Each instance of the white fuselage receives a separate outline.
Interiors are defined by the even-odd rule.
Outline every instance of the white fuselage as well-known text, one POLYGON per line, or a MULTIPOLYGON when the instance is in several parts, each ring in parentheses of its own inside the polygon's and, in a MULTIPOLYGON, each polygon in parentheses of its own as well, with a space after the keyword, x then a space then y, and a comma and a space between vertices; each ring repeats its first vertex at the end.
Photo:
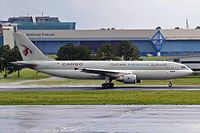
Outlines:
POLYGON ((38 71, 52 75, 57 76, 68 78, 79 79, 105 79, 105 76, 100 74, 90 73, 83 72, 82 69, 100 69, 113 71, 121 73, 127 73, 136 75, 139 80, 162 79, 172 79, 180 77, 186 76, 192 73, 192 72, 193 71, 184 65, 179 63, 164 61, 29 61, 35 64, 37 64, 35 68, 34 69, 38 71))

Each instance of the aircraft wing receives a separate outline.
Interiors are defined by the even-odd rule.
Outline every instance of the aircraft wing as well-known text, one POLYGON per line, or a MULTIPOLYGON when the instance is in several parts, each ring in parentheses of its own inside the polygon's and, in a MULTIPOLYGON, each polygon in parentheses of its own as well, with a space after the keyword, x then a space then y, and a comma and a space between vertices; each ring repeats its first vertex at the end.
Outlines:
POLYGON ((131 74, 131 72, 126 72, 122 70, 112 70, 98 69, 89 68, 80 69, 83 71, 81 72, 89 73, 98 74, 106 76, 116 77, 115 78, 120 76, 123 75, 131 74))

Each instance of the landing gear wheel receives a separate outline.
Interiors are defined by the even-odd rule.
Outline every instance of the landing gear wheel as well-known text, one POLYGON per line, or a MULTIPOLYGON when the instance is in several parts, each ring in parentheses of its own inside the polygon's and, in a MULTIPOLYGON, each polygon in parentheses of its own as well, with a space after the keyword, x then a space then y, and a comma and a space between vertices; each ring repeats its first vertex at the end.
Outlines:
POLYGON ((114 83, 104 83, 102 84, 102 88, 105 88, 103 89, 108 88, 113 88, 114 87, 114 83))
POLYGON ((168 87, 172 87, 174 85, 170 82, 168 85, 168 87))
POLYGON ((114 87, 114 83, 109 83, 109 87, 112 88, 114 87))
POLYGON ((102 84, 102 88, 113 88, 114 87, 114 83, 112 83, 112 78, 108 76, 106 76, 105 79, 105 83, 102 84))
POLYGON ((102 85, 102 89, 103 87, 104 89, 108 87, 106 83, 103 83, 102 85))

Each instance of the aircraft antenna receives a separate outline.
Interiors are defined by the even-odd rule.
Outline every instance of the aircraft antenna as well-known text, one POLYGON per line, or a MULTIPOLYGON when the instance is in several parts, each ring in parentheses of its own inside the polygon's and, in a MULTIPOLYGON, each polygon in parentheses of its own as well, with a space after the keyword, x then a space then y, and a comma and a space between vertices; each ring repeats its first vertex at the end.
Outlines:
POLYGON ((187 18, 186 21, 186 29, 189 29, 189 23, 187 18))

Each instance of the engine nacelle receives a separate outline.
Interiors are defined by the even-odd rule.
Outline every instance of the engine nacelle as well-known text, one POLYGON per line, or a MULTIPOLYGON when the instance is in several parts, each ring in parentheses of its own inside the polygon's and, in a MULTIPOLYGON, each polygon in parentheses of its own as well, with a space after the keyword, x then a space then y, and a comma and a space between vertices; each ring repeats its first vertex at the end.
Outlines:
POLYGON ((124 75, 117 79, 115 80, 122 82, 124 82, 126 84, 132 84, 141 83, 141 80, 137 80, 136 75, 130 74, 128 75, 124 75))
POLYGON ((136 75, 124 75, 124 83, 131 83, 135 84, 137 82, 136 75))

